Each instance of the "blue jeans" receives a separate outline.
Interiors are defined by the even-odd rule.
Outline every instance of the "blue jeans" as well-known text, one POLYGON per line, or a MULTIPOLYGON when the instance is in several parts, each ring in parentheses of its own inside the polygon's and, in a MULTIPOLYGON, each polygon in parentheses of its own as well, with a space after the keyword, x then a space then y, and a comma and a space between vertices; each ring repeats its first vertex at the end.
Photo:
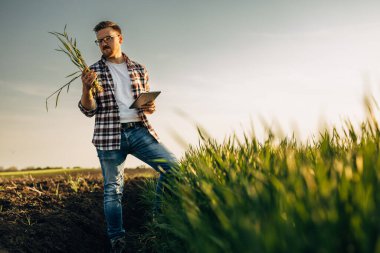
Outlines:
POLYGON ((104 209, 107 226, 107 234, 110 239, 116 238, 125 234, 125 230, 122 223, 122 200, 124 181, 124 162, 129 153, 149 165, 160 173, 156 189, 157 196, 155 203, 155 210, 159 209, 159 196, 161 195, 163 187, 162 183, 165 178, 165 174, 174 166, 178 163, 176 158, 160 143, 149 133, 146 127, 142 126, 138 126, 134 128, 122 129, 121 136, 121 146, 120 150, 97 150, 102 170, 104 181, 104 209))

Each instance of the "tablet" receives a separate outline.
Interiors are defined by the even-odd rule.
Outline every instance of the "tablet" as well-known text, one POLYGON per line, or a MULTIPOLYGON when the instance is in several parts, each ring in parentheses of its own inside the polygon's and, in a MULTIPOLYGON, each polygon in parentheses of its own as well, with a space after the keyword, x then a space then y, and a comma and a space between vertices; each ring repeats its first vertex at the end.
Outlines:
POLYGON ((162 92, 160 91, 153 91, 151 92, 146 92, 140 93, 137 99, 133 102, 129 108, 131 109, 138 108, 136 109, 140 108, 146 104, 155 100, 157 96, 162 92))

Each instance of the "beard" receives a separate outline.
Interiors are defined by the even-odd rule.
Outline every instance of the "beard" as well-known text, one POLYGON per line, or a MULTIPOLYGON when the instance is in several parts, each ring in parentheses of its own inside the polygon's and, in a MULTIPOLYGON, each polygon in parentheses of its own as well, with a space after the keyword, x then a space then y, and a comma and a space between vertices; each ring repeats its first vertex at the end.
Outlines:
POLYGON ((105 46, 104 48, 103 46, 102 52, 105 57, 107 57, 111 56, 113 52, 112 53, 112 49, 109 47, 105 46))

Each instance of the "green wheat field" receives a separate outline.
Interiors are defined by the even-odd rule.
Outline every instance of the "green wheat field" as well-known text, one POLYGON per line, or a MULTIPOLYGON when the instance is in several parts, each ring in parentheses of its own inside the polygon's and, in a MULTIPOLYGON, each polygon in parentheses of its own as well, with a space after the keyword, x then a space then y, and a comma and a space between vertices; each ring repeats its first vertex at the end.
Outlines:
POLYGON ((378 111, 374 100, 366 99, 367 120, 356 127, 348 120, 342 129, 327 129, 321 132, 319 137, 304 144, 299 144, 295 138, 278 139, 269 129, 267 139, 261 144, 254 135, 245 135, 244 140, 232 137, 220 144, 201 133, 203 144, 197 147, 190 148, 183 159, 181 165, 168 182, 168 190, 163 199, 163 214, 158 217, 156 226, 152 228, 151 235, 146 234, 142 237, 159 236, 154 242, 155 252, 183 252, 184 247, 189 252, 205 252, 209 253, 232 252, 269 252, 273 253, 286 252, 337 252, 380 252, 380 130, 376 116, 378 111))

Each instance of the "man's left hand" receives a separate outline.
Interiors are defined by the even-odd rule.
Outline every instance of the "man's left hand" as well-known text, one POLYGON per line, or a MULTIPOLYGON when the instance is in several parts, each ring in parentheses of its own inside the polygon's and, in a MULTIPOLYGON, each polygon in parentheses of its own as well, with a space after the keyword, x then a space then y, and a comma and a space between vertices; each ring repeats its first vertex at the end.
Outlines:
POLYGON ((149 102, 151 103, 148 103, 142 106, 141 109, 143 109, 145 114, 151 114, 156 110, 155 103, 153 102, 149 102))

